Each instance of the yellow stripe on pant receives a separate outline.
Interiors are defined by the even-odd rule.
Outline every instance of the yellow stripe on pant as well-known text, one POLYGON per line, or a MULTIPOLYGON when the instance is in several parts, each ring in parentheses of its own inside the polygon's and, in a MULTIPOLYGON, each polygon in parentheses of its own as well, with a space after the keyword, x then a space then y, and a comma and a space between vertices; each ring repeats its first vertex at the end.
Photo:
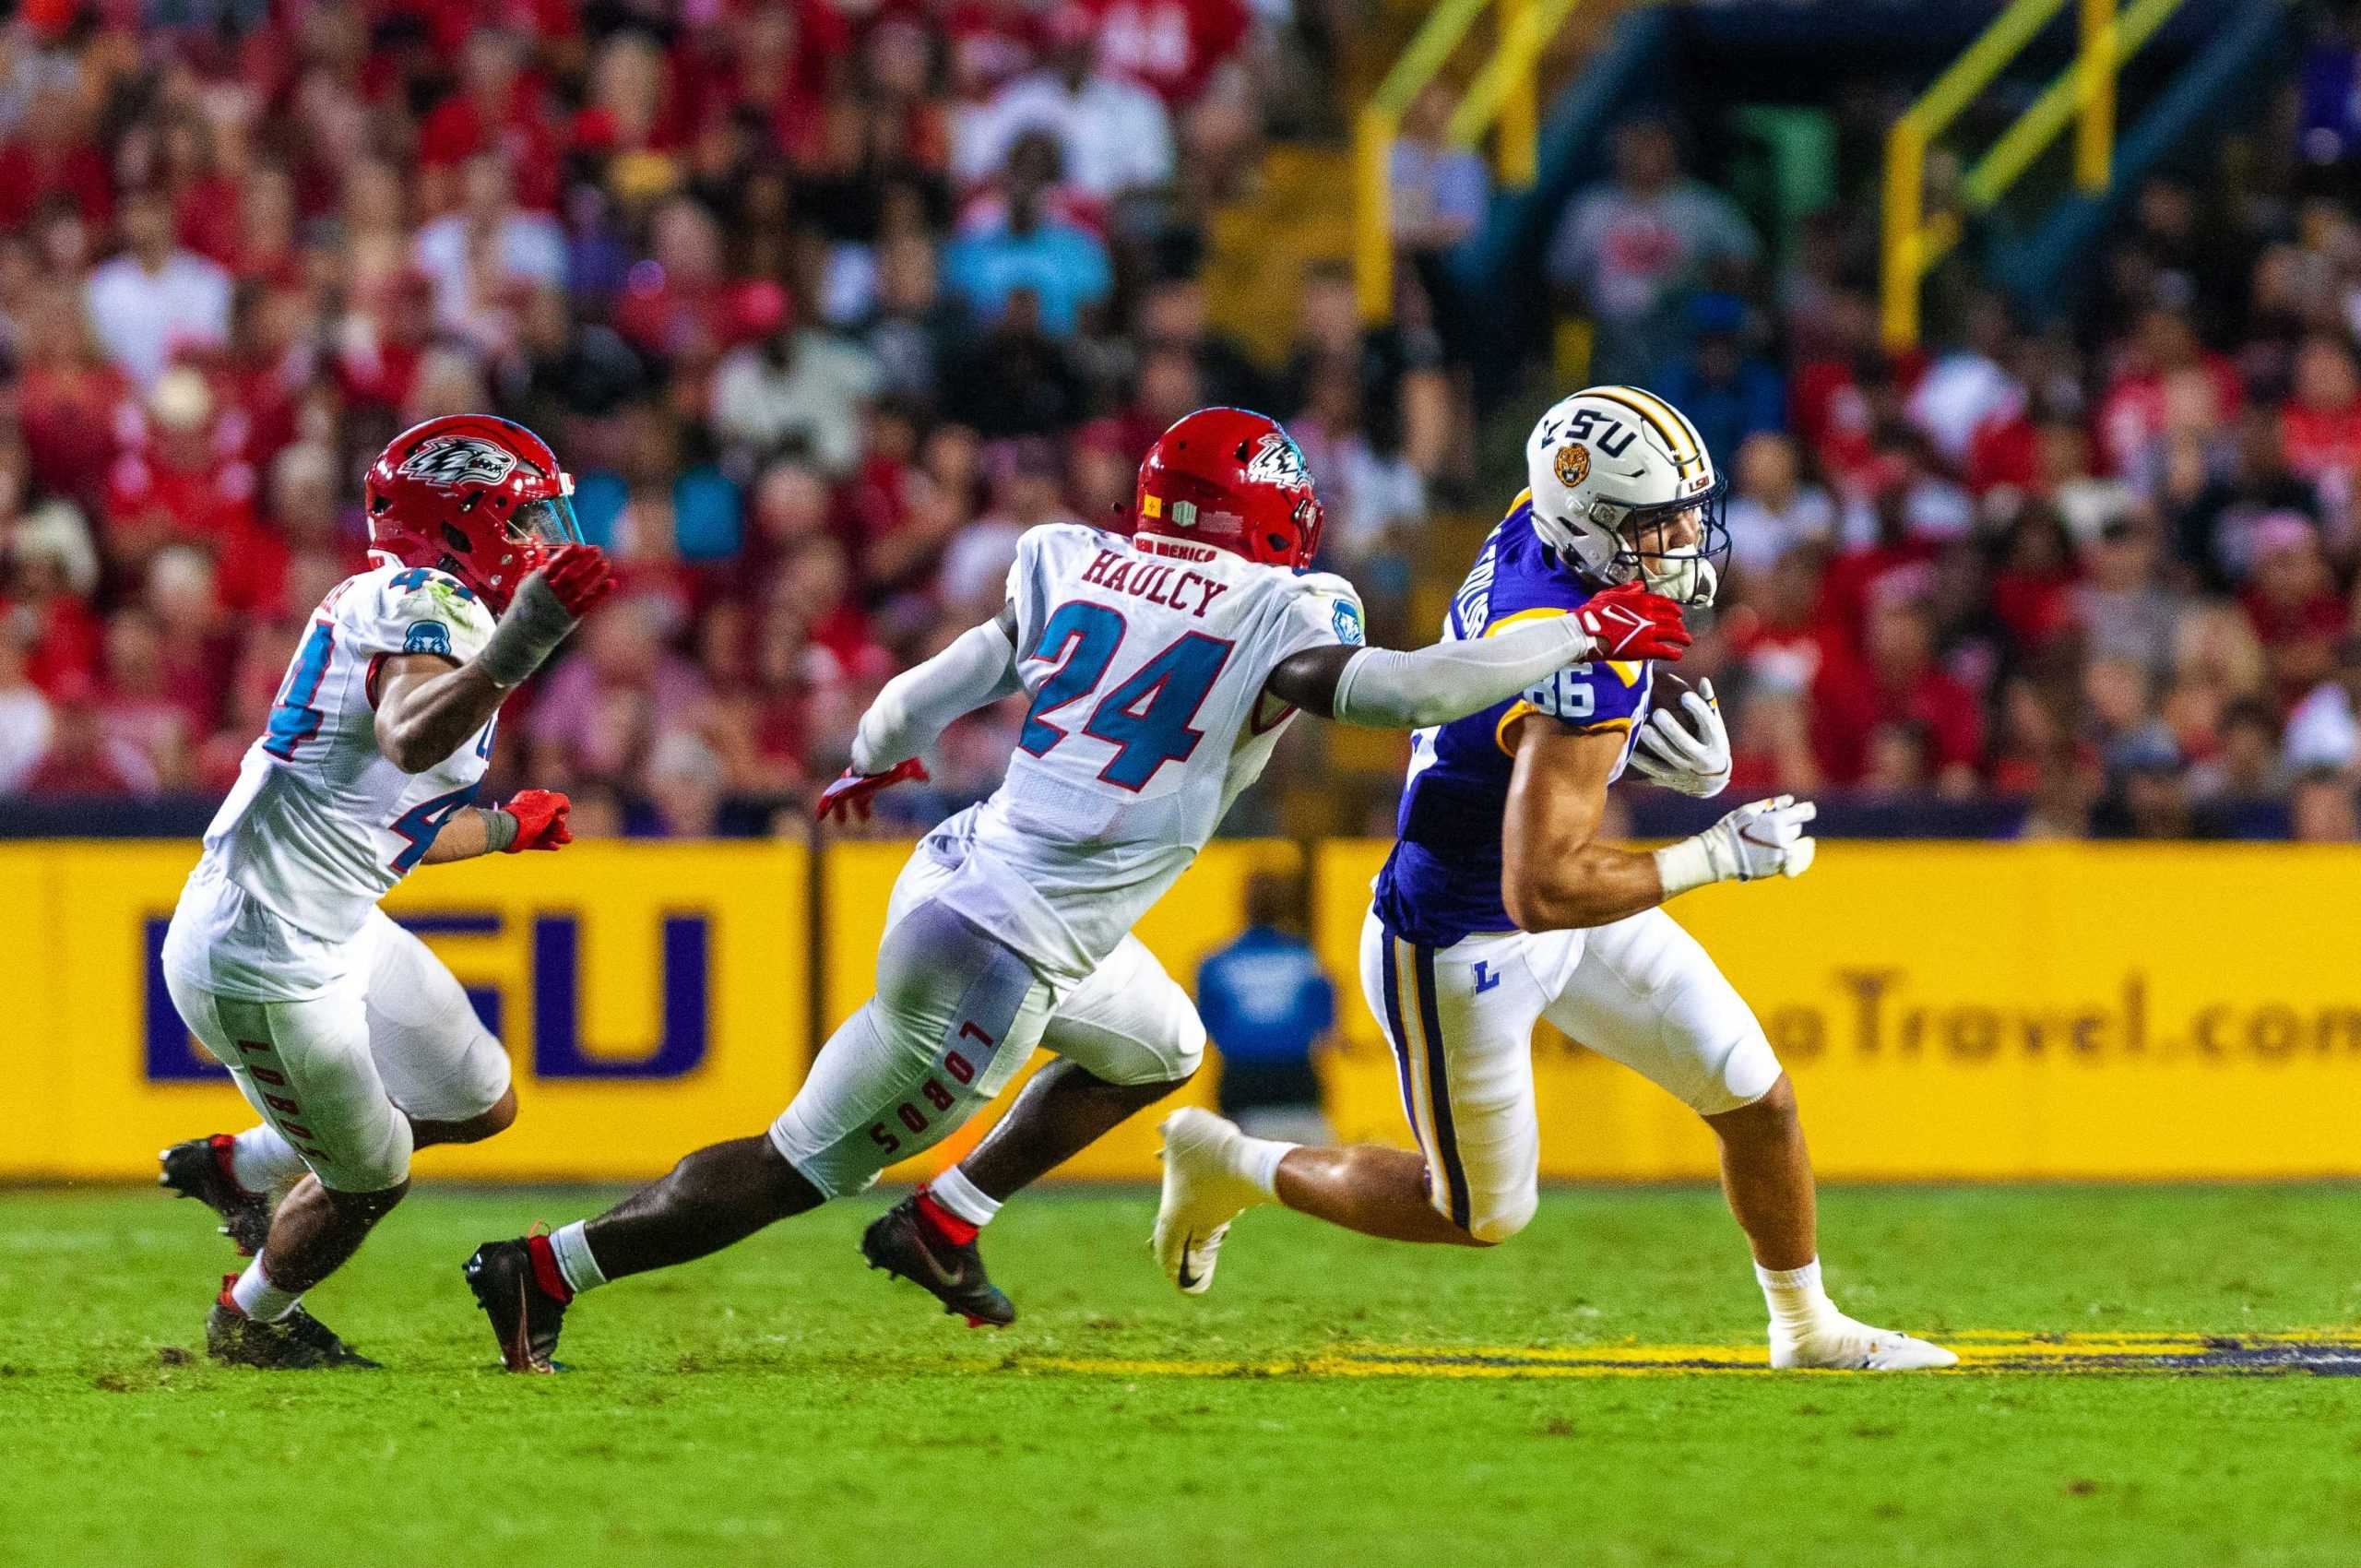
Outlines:
MULTIPOLYGON (((1819 1171, 1828 1178, 2047 1179, 2361 1175, 2360 850, 2346 848, 1829 843, 1805 879, 1702 890, 1672 907, 1753 1005, 1795 1078, 1819 1171)), ((886 896, 908 847, 844 843, 830 849, 816 912, 797 844, 583 844, 563 853, 421 868, 387 905, 415 925, 496 1021, 517 1068, 520 1123, 499 1139, 420 1157, 421 1177, 642 1179, 700 1143, 759 1132, 793 1091, 812 1049, 812 938, 825 932, 822 1030, 865 997, 886 896)), ((165 1142, 247 1123, 225 1075, 195 1058, 154 978, 155 951, 196 845, 36 842, 0 845, 0 979, 15 1006, 0 1177, 148 1178, 165 1142)), ((1535 1043, 1544 1176, 1630 1179, 1710 1177, 1714 1150, 1695 1117, 1648 1084, 1544 1028, 1535 1043)), ((1322 1063, 1333 1122, 1346 1137, 1409 1145, 1390 1047, 1358 999, 1357 943, 1382 841, 1323 843, 1311 870, 1321 952, 1340 995, 1338 1051, 1322 1063)), ((1204 956, 1236 934, 1244 879, 1256 863, 1295 864, 1292 845, 1216 843, 1141 926, 1142 937, 1185 986, 1204 956)), ((1153 1179, 1156 1113, 1136 1117, 1070 1169, 1087 1176, 1153 1179)), ((1210 1099, 1210 1070, 1185 1095, 1210 1099)))

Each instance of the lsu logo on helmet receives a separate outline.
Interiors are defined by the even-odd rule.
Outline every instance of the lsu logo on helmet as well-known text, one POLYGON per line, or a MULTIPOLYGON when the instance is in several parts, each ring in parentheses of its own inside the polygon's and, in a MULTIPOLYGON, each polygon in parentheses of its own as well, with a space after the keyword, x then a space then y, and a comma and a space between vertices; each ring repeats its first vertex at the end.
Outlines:
POLYGON ((489 442, 459 434, 426 442, 397 466, 397 474, 452 488, 470 484, 497 484, 516 469, 517 456, 489 442))
POLYGON ((1579 441, 1560 446, 1554 455, 1553 467, 1560 482, 1571 487, 1582 483, 1590 471, 1591 460, 1588 447, 1579 441))

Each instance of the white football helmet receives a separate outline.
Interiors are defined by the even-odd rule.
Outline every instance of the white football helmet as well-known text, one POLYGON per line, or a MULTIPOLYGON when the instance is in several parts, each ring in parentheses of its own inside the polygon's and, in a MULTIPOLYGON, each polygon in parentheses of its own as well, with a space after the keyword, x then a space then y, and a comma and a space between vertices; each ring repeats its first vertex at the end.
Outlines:
POLYGON ((1553 406, 1534 427, 1525 447, 1534 526, 1540 538, 1593 577, 1613 586, 1643 577, 1649 588, 1685 605, 1711 605, 1729 541, 1722 515, 1726 485, 1694 425, 1669 404, 1639 387, 1600 385, 1579 391, 1553 406))

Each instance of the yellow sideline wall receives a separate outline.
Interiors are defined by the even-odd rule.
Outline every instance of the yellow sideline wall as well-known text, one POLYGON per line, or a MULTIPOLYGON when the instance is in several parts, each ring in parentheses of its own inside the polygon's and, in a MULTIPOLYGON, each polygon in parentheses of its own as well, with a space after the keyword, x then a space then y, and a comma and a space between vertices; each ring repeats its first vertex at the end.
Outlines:
MULTIPOLYGON (((1793 884, 1705 889, 1676 908, 1758 1011, 1797 1082, 1820 1171, 1833 1178, 2127 1178, 2361 1175, 2361 850, 2279 847, 1827 843, 1811 875, 1793 884)), ((599 844, 552 856, 425 868, 388 900, 469 985, 515 1057, 524 1111, 517 1127, 489 1144, 421 1155, 421 1177, 645 1178, 699 1143, 758 1131, 793 1091, 810 1056, 813 983, 825 1030, 860 1003, 902 844, 840 843, 813 869, 801 844, 599 844)), ((164 1143, 250 1120, 224 1075, 191 1047, 154 975, 154 950, 196 848, 182 844, 0 844, 0 978, 17 1015, 0 1178, 145 1178, 164 1143)), ((1535 1042, 1548 1175, 1651 1180, 1711 1174, 1714 1149, 1696 1120, 1655 1088, 1544 1028, 1535 1042)), ((1340 989, 1340 1041, 1325 1067, 1338 1132, 1349 1138, 1406 1143, 1388 1054, 1358 992, 1358 931, 1383 843, 1321 844, 1311 866, 1320 948, 1340 989)), ((1290 843, 1215 844, 1139 930, 1185 986, 1201 958, 1236 933, 1243 882, 1256 866, 1300 864, 1290 843)), ((1154 1116, 1143 1116, 1075 1162, 1078 1176, 1152 1177, 1154 1116)), ((968 1146, 981 1123, 925 1157, 931 1168, 968 1146)), ((1210 1099, 1210 1069, 1186 1094, 1210 1099)))

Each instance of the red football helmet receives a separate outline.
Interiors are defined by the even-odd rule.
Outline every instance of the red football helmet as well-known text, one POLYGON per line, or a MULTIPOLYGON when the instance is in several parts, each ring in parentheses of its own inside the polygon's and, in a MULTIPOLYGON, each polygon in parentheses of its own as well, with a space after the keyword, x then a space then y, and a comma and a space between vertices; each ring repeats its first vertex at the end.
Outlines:
POLYGON ((582 541, 570 499, 575 484, 547 444, 522 424, 491 415, 456 415, 429 420, 394 438, 365 476, 364 494, 373 560, 441 570, 457 577, 481 596, 496 613, 504 610, 516 588, 557 545, 582 541))
POLYGON ((1299 569, 1309 564, 1318 548, 1323 516, 1300 451, 1276 421, 1249 410, 1217 406, 1190 413, 1170 427, 1153 446, 1139 469, 1133 532, 1225 550, 1258 563, 1299 569))

